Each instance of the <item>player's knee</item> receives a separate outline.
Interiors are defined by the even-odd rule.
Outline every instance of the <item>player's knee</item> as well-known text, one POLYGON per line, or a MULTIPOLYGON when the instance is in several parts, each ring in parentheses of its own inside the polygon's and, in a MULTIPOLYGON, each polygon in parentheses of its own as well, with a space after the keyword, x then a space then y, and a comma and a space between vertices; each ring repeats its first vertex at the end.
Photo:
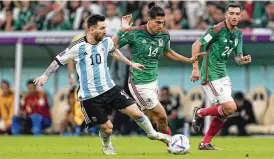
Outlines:
POLYGON ((237 108, 236 104, 230 104, 230 105, 223 108, 224 110, 224 114, 228 116, 234 113, 237 109, 237 108))
POLYGON ((113 129, 105 129, 105 131, 102 131, 107 135, 111 135, 113 131, 111 130, 113 129))

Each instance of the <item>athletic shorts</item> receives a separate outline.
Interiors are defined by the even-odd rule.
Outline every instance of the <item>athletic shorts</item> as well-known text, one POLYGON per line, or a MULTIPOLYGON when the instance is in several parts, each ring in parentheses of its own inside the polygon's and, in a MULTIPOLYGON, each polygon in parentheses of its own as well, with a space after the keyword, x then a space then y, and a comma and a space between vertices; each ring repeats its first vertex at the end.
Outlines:
POLYGON ((210 100, 210 101, 213 105, 217 104, 221 104, 226 102, 233 101, 232 95, 232 85, 229 77, 227 76, 224 77, 220 79, 208 82, 206 85, 202 85, 203 88, 207 95, 210 100))
POLYGON ((118 86, 114 86, 113 88, 102 94, 93 98, 88 99, 83 101, 81 101, 81 106, 85 121, 86 125, 90 127, 97 125, 106 123, 108 120, 107 116, 108 116, 110 110, 115 109, 119 109, 117 110, 123 109, 133 104, 135 104, 135 101, 127 95, 123 89, 118 86))
POLYGON ((135 85, 132 83, 128 83, 129 89, 132 95, 136 101, 138 105, 141 109, 142 110, 149 110, 155 108, 159 102, 158 97, 158 88, 157 81, 153 81, 153 82, 146 84, 139 85, 135 85))

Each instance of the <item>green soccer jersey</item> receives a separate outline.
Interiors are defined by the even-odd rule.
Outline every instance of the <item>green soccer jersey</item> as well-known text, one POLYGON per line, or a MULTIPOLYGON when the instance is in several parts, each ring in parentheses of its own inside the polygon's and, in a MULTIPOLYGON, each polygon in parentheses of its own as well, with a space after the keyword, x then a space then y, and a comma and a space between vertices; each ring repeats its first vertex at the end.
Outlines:
POLYGON ((201 78, 202 84, 206 84, 208 81, 212 81, 217 80, 223 77, 227 76, 226 64, 229 56, 232 52, 233 54, 238 55, 242 53, 242 32, 238 29, 237 29, 232 33, 227 27, 225 22, 222 22, 217 25, 210 28, 207 31, 200 39, 200 41, 204 47, 205 47, 207 52, 206 57, 203 58, 202 66, 201 67, 201 78))
POLYGON ((145 70, 141 71, 134 69, 130 69, 130 74, 129 81, 134 84, 146 84, 154 81, 157 80, 158 75, 158 71, 159 65, 158 67, 160 57, 164 54, 162 53, 166 53, 171 50, 170 49, 170 37, 167 31, 164 31, 159 33, 155 35, 151 35, 147 30, 145 25, 134 28, 133 28, 123 34, 120 38, 118 42, 119 47, 122 47, 128 44, 131 46, 132 51, 132 55, 131 60, 134 62, 139 63, 145 66, 145 70))

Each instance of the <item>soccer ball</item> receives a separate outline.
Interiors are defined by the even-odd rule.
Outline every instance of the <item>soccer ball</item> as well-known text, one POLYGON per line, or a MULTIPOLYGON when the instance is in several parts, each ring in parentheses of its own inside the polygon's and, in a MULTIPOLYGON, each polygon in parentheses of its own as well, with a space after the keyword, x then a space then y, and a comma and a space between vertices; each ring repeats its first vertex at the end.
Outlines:
POLYGON ((168 151, 173 154, 185 154, 189 152, 190 150, 190 144, 189 140, 186 136, 179 134, 172 136, 172 138, 168 148, 168 151))

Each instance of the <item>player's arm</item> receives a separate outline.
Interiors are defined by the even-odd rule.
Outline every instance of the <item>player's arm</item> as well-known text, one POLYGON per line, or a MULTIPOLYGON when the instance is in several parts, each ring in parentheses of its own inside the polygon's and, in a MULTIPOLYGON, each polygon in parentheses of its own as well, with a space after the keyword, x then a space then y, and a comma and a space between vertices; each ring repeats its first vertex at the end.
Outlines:
MULTIPOLYGON (((206 46, 210 43, 216 38, 216 34, 213 27, 210 27, 205 34, 201 36, 201 38, 195 41, 192 46, 192 57, 194 57, 198 55, 202 47, 202 46, 206 46)), ((193 66, 191 80, 192 81, 194 82, 200 79, 199 64, 199 63, 200 62, 196 61, 191 65, 193 66)))
POLYGON ((235 50, 235 54, 234 58, 235 62, 239 65, 247 64, 251 62, 251 57, 250 55, 244 56, 243 56, 242 41, 242 34, 240 34, 240 36, 238 38, 238 42, 237 46, 235 50))
POLYGON ((65 50, 57 55, 53 61, 49 66, 45 72, 41 76, 36 78, 34 81, 35 84, 40 85, 42 86, 47 80, 50 75, 55 72, 60 68, 60 66, 68 63, 68 61, 74 59, 77 55, 77 48, 76 46, 70 47, 65 50))
POLYGON ((72 85, 74 85, 75 81, 74 80, 74 64, 73 60, 69 60, 69 62, 67 64, 68 71, 68 75, 69 83, 72 85))
POLYGON ((115 51, 111 53, 112 56, 118 60, 134 68, 135 69, 142 71, 144 68, 144 66, 138 63, 135 63, 126 58, 118 49, 115 49, 115 51))
POLYGON ((163 55, 165 56, 171 60, 184 63, 193 63, 198 60, 200 56, 203 56, 203 53, 200 53, 195 56, 191 57, 193 58, 188 58, 177 53, 173 50, 172 49, 170 50, 166 53, 163 55))
POLYGON ((114 43, 114 45, 116 48, 120 48, 126 45, 127 44, 131 44, 132 40, 133 40, 132 36, 133 35, 126 31, 131 28, 132 24, 131 22, 130 24, 131 18, 132 20, 132 16, 131 14, 129 15, 123 16, 121 22, 121 26, 120 30, 116 33, 117 34, 113 36, 112 39, 114 43))

